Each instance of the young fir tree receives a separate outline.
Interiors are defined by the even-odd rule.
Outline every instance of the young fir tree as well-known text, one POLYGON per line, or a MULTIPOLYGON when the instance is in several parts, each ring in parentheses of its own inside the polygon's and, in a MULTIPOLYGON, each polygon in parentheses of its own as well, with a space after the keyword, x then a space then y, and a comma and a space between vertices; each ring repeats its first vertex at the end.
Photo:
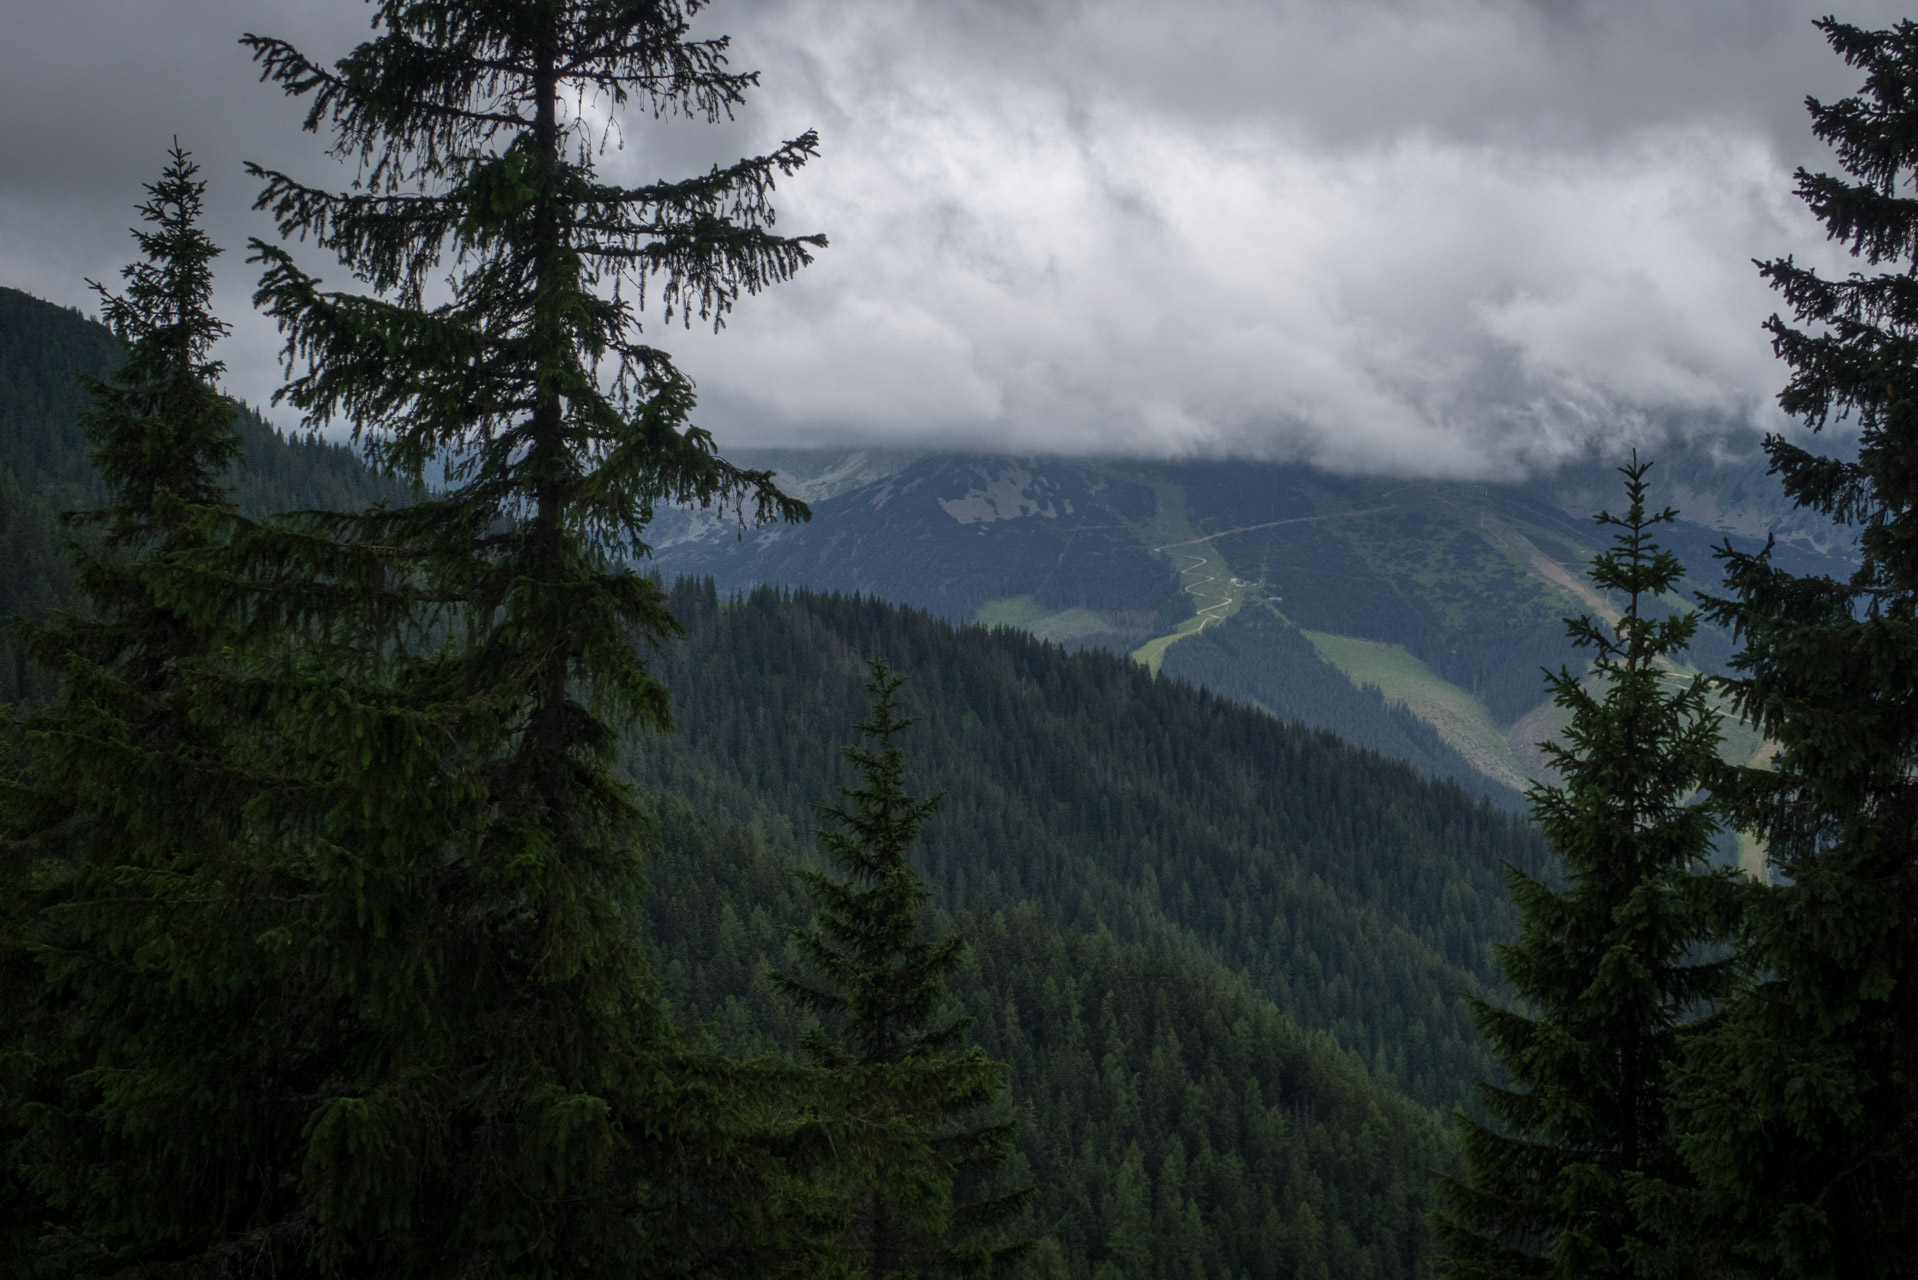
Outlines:
MULTIPOLYGON (((15 1193, 15 1275, 36 1273, 23 1259, 42 1250, 83 1269, 188 1252, 206 1222, 221 1223, 234 1203, 257 1197, 256 1169, 203 1159, 210 1135, 245 1145, 217 1116, 237 1060, 212 1054, 169 1056, 175 1029, 220 1000, 237 975, 206 941, 257 924, 225 891, 250 781, 229 759, 209 675, 233 632, 224 626, 205 560, 232 534, 224 477, 240 453, 234 406, 216 387, 223 367, 209 353, 226 328, 209 310, 215 248, 198 226, 205 184, 177 142, 159 181, 149 186, 135 238, 145 259, 126 268, 120 295, 99 286, 105 320, 126 348, 124 361, 108 381, 86 380, 95 407, 83 420, 110 505, 68 519, 98 536, 74 547, 87 611, 54 619, 28 637, 32 657, 62 679, 58 705, 14 725, 22 751, 0 801, 6 856, 0 894, 6 987, 1 1017, 15 1193)), ((221 1040, 228 1049, 237 1023, 227 1017, 221 1040)))
POLYGON ((806 976, 775 975, 779 986, 802 1008, 821 1019, 803 1043, 809 1058, 876 1103, 872 1122, 898 1131, 908 1158, 928 1147, 934 1159, 884 1162, 841 1178, 851 1249, 858 1273, 869 1278, 985 1273, 1024 1250, 1025 1242, 1008 1240, 1007 1229, 1031 1197, 1030 1188, 990 1191, 984 1186, 1013 1149, 1013 1122, 989 1116, 1005 1096, 1004 1067, 964 1041, 972 1020, 949 1010, 946 981, 964 955, 965 938, 956 933, 928 937, 926 906, 931 896, 905 856, 940 798, 914 798, 905 788, 903 752, 894 740, 913 722, 900 715, 898 693, 904 681, 879 659, 870 668, 871 712, 858 728, 871 745, 848 745, 842 752, 860 773, 861 786, 844 790, 846 804, 823 810, 836 829, 820 830, 819 839, 837 874, 803 868, 797 873, 817 906, 812 924, 793 934, 806 976))
POLYGON ((1600 514, 1598 523, 1617 529, 1611 549, 1592 560, 1591 581, 1624 597, 1625 611, 1611 627, 1587 617, 1567 621, 1573 642, 1596 652, 1587 678, 1562 670, 1547 680, 1556 704, 1571 714, 1561 740, 1543 746, 1561 781, 1531 790, 1534 814, 1563 862, 1565 887, 1559 891, 1515 869, 1509 874, 1523 917, 1519 941, 1500 947, 1500 963, 1525 1011, 1475 1001, 1475 1018, 1510 1084, 1479 1086, 1491 1125, 1458 1116, 1466 1172, 1438 1183, 1437 1260, 1448 1275, 1485 1277, 1633 1275, 1645 1240, 1632 1201, 1640 1179, 1683 1179, 1665 1123, 1666 1071, 1682 1030, 1723 984, 1724 965, 1701 962, 1697 952, 1718 930, 1705 866, 1718 822, 1712 807, 1691 802, 1715 766, 1720 726, 1703 677, 1680 679, 1668 667, 1685 650, 1697 624, 1691 613, 1655 618, 1647 607, 1680 581, 1680 562, 1656 544, 1652 531, 1676 512, 1644 510, 1646 464, 1635 460, 1623 470, 1629 507, 1624 517, 1600 514))
POLYGON ((1735 820, 1767 841, 1773 882, 1748 889, 1749 981, 1716 1028, 1688 1056, 1678 1092, 1684 1151, 1705 1192, 1672 1226, 1676 1245, 1742 1274, 1795 1277, 1910 1275, 1918 1252, 1918 752, 1918 276, 1918 23, 1871 31, 1827 19, 1818 24, 1836 52, 1866 75, 1862 94, 1830 104, 1807 100, 1817 136, 1835 146, 1844 176, 1797 172, 1797 191, 1829 231, 1867 265, 1892 267, 1831 280, 1787 258, 1759 264, 1795 317, 1768 321, 1776 352, 1792 369, 1779 404, 1814 431, 1849 417, 1858 430, 1856 462, 1818 456, 1776 437, 1765 445, 1791 498, 1857 531, 1860 564, 1848 581, 1784 573, 1764 554, 1724 552, 1727 596, 1709 606, 1744 639, 1729 689, 1737 705, 1779 748, 1770 770, 1744 770, 1729 788, 1735 820))

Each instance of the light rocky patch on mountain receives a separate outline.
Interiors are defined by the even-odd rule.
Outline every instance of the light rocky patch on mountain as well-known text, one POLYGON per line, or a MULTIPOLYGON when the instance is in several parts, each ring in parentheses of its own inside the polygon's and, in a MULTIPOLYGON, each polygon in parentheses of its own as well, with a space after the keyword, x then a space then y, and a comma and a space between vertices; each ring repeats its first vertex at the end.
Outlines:
POLYGON ((1061 499, 1056 503, 1044 491, 1050 487, 1046 479, 1020 467, 1004 466, 994 475, 974 469, 983 481, 983 486, 969 486, 966 496, 955 499, 938 499, 939 507, 961 525, 1034 516, 1053 519, 1061 514, 1072 515, 1071 499, 1061 499))

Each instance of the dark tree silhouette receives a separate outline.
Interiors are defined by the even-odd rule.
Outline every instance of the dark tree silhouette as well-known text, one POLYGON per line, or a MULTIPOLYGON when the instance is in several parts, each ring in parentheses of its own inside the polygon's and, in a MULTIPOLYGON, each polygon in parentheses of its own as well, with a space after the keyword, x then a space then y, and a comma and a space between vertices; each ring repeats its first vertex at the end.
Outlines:
POLYGON ((1680 1095, 1684 1150, 1705 1194, 1673 1217, 1674 1237, 1734 1273, 1778 1277, 1909 1275, 1918 1247, 1918 945, 1918 625, 1918 356, 1918 200, 1918 23, 1872 31, 1829 19, 1818 24, 1837 54, 1866 74, 1862 93, 1831 104, 1808 99, 1815 134, 1835 147, 1842 175, 1797 172, 1798 195, 1867 268, 1834 280, 1785 258, 1759 264, 1793 315, 1768 321, 1775 351, 1792 369, 1778 403, 1814 431, 1847 418, 1858 428, 1857 461, 1823 457, 1775 436, 1765 446, 1790 498, 1857 532, 1861 563, 1848 582, 1787 574, 1763 554, 1723 553, 1726 595, 1708 608, 1744 640, 1728 688, 1737 707, 1779 745, 1771 769, 1742 771, 1723 786, 1738 824, 1766 840, 1774 882, 1748 891, 1749 981, 1721 1023, 1688 1054, 1680 1095))

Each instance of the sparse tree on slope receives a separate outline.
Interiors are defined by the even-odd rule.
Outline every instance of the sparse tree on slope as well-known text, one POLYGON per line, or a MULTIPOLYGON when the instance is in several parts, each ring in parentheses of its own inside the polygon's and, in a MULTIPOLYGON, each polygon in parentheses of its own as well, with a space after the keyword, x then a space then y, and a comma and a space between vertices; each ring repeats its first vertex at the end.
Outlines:
POLYGON ((1666 1072, 1682 1030, 1724 983, 1724 964, 1700 962, 1697 949, 1715 935, 1719 887, 1704 871, 1718 820, 1712 807, 1691 802, 1715 767, 1720 725, 1703 676, 1680 680, 1668 668, 1696 630, 1694 615, 1653 616, 1654 601, 1677 586, 1682 566, 1652 535, 1674 512, 1644 510, 1646 462, 1622 469, 1629 506, 1625 516, 1599 515, 1599 523, 1616 529, 1612 549, 1593 559, 1591 581, 1625 598, 1625 611, 1612 627, 1588 617, 1568 621, 1572 641, 1595 652, 1589 681, 1564 669, 1548 680, 1556 704, 1571 714, 1561 740, 1544 746, 1561 782, 1532 789, 1533 812, 1564 864, 1562 891, 1513 869, 1509 875, 1524 918, 1518 942, 1500 947, 1500 961, 1521 1006, 1508 1009, 1477 1001, 1477 1022, 1510 1082, 1479 1089, 1491 1126, 1459 1116, 1466 1172, 1439 1184, 1437 1260, 1448 1275, 1464 1277, 1590 1277, 1634 1274, 1646 1245, 1633 1200, 1639 1180, 1684 1177, 1665 1124, 1666 1072))
POLYGON ((1032 1193, 1022 1187, 954 1200, 954 1178, 980 1185, 1012 1154, 1012 1122, 989 1115, 1005 1096, 1004 1067, 964 1043, 970 1020, 949 1010, 946 981, 965 952, 963 935, 927 936, 926 908, 930 895, 905 856, 940 801, 914 798, 905 789, 903 753, 894 740, 911 724, 899 711, 900 677, 876 660, 867 686, 874 699, 869 717, 857 727, 869 743, 844 748, 862 783, 844 792, 846 803, 824 811, 834 828, 820 831, 820 841, 835 871, 800 870, 799 875, 817 907, 813 923, 794 935, 805 974, 778 976, 779 986, 821 1022, 804 1041, 810 1059, 866 1093, 873 1122, 900 1131, 904 1153, 928 1147, 931 1157, 878 1166, 861 1179, 842 1179, 855 1263, 865 1277, 986 1273, 1024 1248, 1005 1233, 1032 1193))
POLYGON ((1822 457, 1775 437, 1765 444, 1789 497, 1857 532, 1861 564, 1848 581, 1790 575, 1763 554, 1724 553, 1727 595, 1711 611, 1744 639, 1729 687, 1738 708, 1779 746, 1772 769, 1742 771, 1730 794, 1737 823, 1766 839, 1775 882, 1747 890, 1750 983, 1688 1060, 1679 1092, 1684 1149, 1705 1193, 1673 1227, 1679 1241, 1739 1274, 1770 1277, 1908 1277, 1918 1253, 1918 747, 1918 227, 1918 23, 1871 31, 1828 19, 1817 24, 1840 56, 1866 74, 1863 93, 1831 104, 1808 100, 1815 134, 1835 147, 1844 175, 1797 173, 1798 195, 1866 267, 1892 267, 1831 280, 1789 258, 1760 264, 1794 316, 1769 320, 1775 351, 1792 369, 1779 404, 1815 431, 1844 418, 1858 427, 1857 461, 1822 457))

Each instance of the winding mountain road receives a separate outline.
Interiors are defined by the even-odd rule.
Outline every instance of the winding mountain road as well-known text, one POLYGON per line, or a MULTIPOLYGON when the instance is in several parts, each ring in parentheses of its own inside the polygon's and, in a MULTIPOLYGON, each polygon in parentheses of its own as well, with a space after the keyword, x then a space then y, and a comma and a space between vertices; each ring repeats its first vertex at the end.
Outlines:
MULTIPOLYGON (((1232 597, 1229 591, 1221 592, 1202 592, 1202 588, 1221 580, 1216 575, 1210 575, 1194 583, 1183 584, 1183 589, 1197 598, 1217 594, 1217 603, 1197 609, 1195 613, 1200 619, 1200 625, 1194 631, 1202 631, 1209 622, 1222 619, 1222 614, 1212 615, 1213 611, 1227 609, 1232 603, 1232 597)), ((1194 553, 1173 551, 1178 555, 1195 559, 1195 564, 1180 571, 1182 576, 1195 572, 1211 562, 1206 557, 1194 555, 1194 553)))

